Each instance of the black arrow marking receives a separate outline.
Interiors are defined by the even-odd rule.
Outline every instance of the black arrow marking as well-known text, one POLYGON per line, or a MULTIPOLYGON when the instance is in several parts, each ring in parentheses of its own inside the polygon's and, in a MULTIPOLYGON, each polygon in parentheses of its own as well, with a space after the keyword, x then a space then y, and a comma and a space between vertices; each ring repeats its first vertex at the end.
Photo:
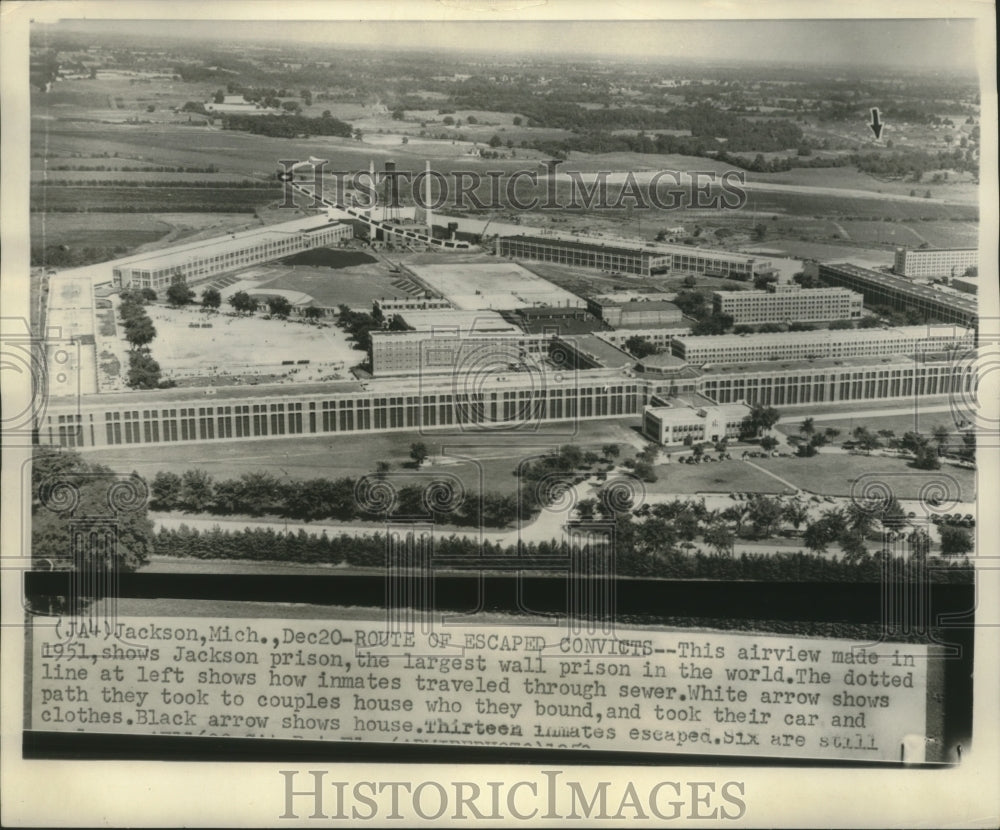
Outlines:
POLYGON ((869 125, 873 133, 876 140, 880 139, 884 124, 879 119, 879 108, 871 108, 871 124, 869 125))

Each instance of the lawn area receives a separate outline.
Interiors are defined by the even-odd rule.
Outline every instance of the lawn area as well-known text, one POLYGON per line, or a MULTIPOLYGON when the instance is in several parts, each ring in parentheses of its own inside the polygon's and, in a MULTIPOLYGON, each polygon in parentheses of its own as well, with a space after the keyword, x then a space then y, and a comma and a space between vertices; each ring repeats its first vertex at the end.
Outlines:
POLYGON ((850 496, 855 479, 867 474, 890 485, 896 497, 900 499, 917 499, 924 485, 940 476, 949 476, 957 482, 962 503, 975 499, 975 471, 945 464, 940 471, 923 471, 912 469, 906 460, 892 457, 855 455, 843 453, 824 454, 809 459, 793 458, 754 459, 755 464, 786 479, 804 489, 824 495, 837 496, 850 496))
MULTIPOLYGON (((334 307, 344 304, 353 307, 366 307, 370 310, 373 301, 382 298, 401 298, 409 295, 394 284, 401 276, 389 274, 380 263, 337 268, 307 266, 303 265, 282 267, 273 266, 270 270, 276 277, 261 285, 269 288, 299 291, 311 295, 321 307, 334 307)), ((357 252, 344 252, 355 256, 357 252)))
MULTIPOLYGON (((890 416, 866 416, 862 413, 857 413, 850 417, 830 419, 816 418, 815 425, 817 429, 835 428, 841 431, 841 435, 835 440, 838 442, 849 438, 852 431, 859 426, 863 426, 873 433, 882 430, 892 430, 898 438, 908 431, 917 431, 929 436, 937 425, 943 425, 949 428, 952 435, 957 435, 952 417, 950 412, 916 412, 890 416)), ((787 414, 783 420, 776 426, 777 430, 786 435, 798 434, 800 425, 805 418, 816 413, 804 411, 795 415, 787 414)))
POLYGON ((305 437, 218 443, 163 445, 95 450, 87 453, 87 459, 126 473, 134 471, 150 479, 159 471, 181 472, 199 467, 217 479, 236 477, 248 472, 267 470, 278 477, 295 479, 355 477, 373 472, 377 461, 387 461, 404 486, 415 474, 408 468, 410 444, 419 441, 425 443, 432 457, 443 454, 464 459, 426 465, 417 475, 424 476, 439 471, 458 475, 467 491, 478 490, 482 480, 486 490, 513 494, 518 488, 514 472, 522 461, 550 451, 562 444, 570 443, 598 452, 605 443, 618 443, 624 459, 638 441, 633 418, 546 424, 536 432, 481 432, 457 434, 439 430, 305 437))
POLYGON ((692 494, 702 492, 716 492, 720 493, 739 492, 788 493, 794 492, 775 479, 761 472, 750 465, 738 460, 732 460, 714 463, 684 464, 673 462, 655 467, 657 482, 645 484, 647 494, 692 494))

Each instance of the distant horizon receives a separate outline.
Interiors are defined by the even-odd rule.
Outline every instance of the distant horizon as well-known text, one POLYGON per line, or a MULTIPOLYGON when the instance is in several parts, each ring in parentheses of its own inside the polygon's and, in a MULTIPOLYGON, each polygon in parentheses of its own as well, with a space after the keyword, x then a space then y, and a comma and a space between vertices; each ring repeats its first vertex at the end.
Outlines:
POLYGON ((508 59, 523 56, 536 62, 584 60, 625 63, 800 66, 854 69, 902 69, 919 73, 943 72, 976 76, 975 20, 964 19, 928 19, 705 21, 492 21, 487 23, 467 21, 218 21, 225 34, 210 25, 192 27, 189 20, 64 20, 34 24, 33 32, 141 37, 194 43, 239 42, 312 49, 330 46, 332 51, 382 49, 388 52, 460 53, 508 59))

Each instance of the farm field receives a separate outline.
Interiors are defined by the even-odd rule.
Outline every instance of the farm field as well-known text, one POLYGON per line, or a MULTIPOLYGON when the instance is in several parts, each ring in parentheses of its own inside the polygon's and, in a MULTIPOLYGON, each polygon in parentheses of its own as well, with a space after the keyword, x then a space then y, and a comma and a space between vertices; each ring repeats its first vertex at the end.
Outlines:
POLYGON ((62 182, 69 186, 83 185, 102 186, 112 186, 133 182, 146 186, 178 183, 184 186, 203 186, 244 182, 257 186, 266 184, 259 180, 233 173, 133 171, 108 170, 102 171, 80 170, 50 170, 32 170, 31 179, 33 185, 49 182, 49 186, 61 186, 62 182))
POLYGON ((172 214, 166 213, 111 213, 35 212, 30 215, 30 229, 32 246, 38 248, 49 246, 66 245, 70 247, 125 247, 131 249, 150 249, 183 240, 195 238, 203 234, 210 236, 247 225, 250 219, 246 214, 208 213, 204 214, 194 213, 172 214))
POLYGON ((225 212, 253 212, 257 207, 281 200, 281 191, 277 189, 197 187, 103 187, 81 186, 48 186, 36 184, 31 187, 31 206, 33 211, 58 212, 129 212, 152 213, 175 211, 205 212, 215 209, 225 212))
POLYGON ((789 239, 774 239, 760 245, 740 245, 740 250, 746 252, 760 252, 764 254, 773 251, 779 251, 782 255, 801 259, 808 258, 833 261, 849 261, 865 267, 878 267, 892 264, 894 255, 891 249, 877 249, 847 245, 789 239))
POLYGON ((748 181, 801 186, 827 187, 868 190, 907 196, 914 188, 921 196, 929 187, 934 197, 952 201, 974 204, 978 201, 978 187, 968 180, 934 184, 926 182, 918 184, 902 181, 884 181, 850 167, 829 168, 803 168, 777 173, 747 173, 748 181))
MULTIPOLYGON (((422 166, 423 155, 402 145, 376 146, 367 142, 327 137, 295 139, 272 138, 212 128, 171 125, 107 125, 35 120, 33 145, 46 146, 51 154, 79 153, 83 158, 118 153, 120 159, 155 160, 156 164, 202 166, 215 163, 221 172, 255 176, 271 176, 279 158, 308 158, 311 154, 330 160, 330 169, 364 169, 373 156, 379 164, 383 158, 396 158, 399 169, 414 171, 422 166)), ((887 212, 886 202, 878 199, 773 190, 754 190, 753 195, 757 210, 794 215, 837 215, 847 217, 880 217, 887 212)), ((734 166, 708 159, 682 156, 620 153, 573 157, 573 168, 585 171, 632 168, 636 169, 727 170, 734 166)), ((946 204, 933 200, 916 199, 892 202, 891 214, 900 218, 950 219, 955 216, 974 222, 978 211, 974 204, 946 204)), ((441 159, 436 166, 445 175, 453 169, 513 169, 523 166, 523 160, 487 160, 467 157, 441 159)), ((676 224, 677 211, 649 213, 647 221, 676 224)), ((867 181, 863 188, 876 193, 880 188, 867 181)), ((828 181, 818 186, 833 187, 828 181)), ((451 154, 450 144, 444 147, 451 154)))

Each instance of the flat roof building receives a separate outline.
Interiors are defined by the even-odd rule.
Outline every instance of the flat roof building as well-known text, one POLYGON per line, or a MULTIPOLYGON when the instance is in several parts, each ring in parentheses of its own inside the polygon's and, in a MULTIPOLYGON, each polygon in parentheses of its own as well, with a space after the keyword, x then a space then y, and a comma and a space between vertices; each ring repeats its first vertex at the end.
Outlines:
POLYGON ((645 436, 662 445, 677 445, 686 443, 717 442, 727 438, 736 438, 740 433, 742 421, 750 411, 749 407, 743 404, 714 405, 695 407, 682 402, 678 402, 672 405, 646 406, 643 413, 642 430, 645 436))
POLYGON ((576 369, 585 369, 606 368, 621 369, 632 366, 635 362, 635 357, 592 334, 556 336, 551 340, 550 355, 556 365, 576 369))
POLYGON ((662 349, 668 349, 672 340, 677 337, 689 334, 691 325, 683 322, 667 326, 660 326, 649 328, 638 328, 620 329, 613 331, 602 331, 596 333, 598 337, 620 348, 632 337, 639 337, 662 349))
POLYGON ((897 275, 913 278, 962 277, 969 268, 978 267, 978 248, 919 248, 913 249, 902 247, 895 250, 893 272, 897 275))
POLYGON ((936 395, 953 395, 957 401, 971 396, 976 372, 974 361, 957 361, 936 355, 920 356, 892 355, 887 357, 843 360, 829 358, 812 360, 774 361, 746 364, 716 365, 703 367, 697 390, 720 403, 741 402, 774 406, 917 398, 936 395))
POLYGON ((532 333, 565 334, 586 334, 606 329, 607 325, 585 309, 573 307, 552 307, 544 306, 519 309, 505 314, 505 318, 517 323, 524 331, 532 333))
POLYGON ((847 263, 819 263, 814 266, 816 274, 822 281, 860 292, 868 306, 884 306, 897 310, 907 311, 911 310, 923 315, 930 321, 953 323, 964 326, 975 327, 978 321, 978 306, 975 298, 957 293, 940 291, 931 286, 915 283, 906 278, 883 273, 847 263))
POLYGON ((632 300, 618 301, 597 297, 587 301, 588 310, 614 328, 645 328, 679 323, 684 318, 681 310, 673 303, 661 300, 632 300))
POLYGON ((552 234, 500 236, 498 246, 498 254, 503 257, 557 263, 573 267, 593 269, 606 272, 650 276, 654 270, 692 272, 748 279, 754 274, 769 268, 771 263, 749 255, 684 246, 674 246, 655 243, 630 243, 626 240, 609 241, 598 238, 552 234))
POLYGON ((919 359, 894 356, 859 360, 810 360, 686 369, 684 378, 634 377, 620 369, 571 370, 566 367, 550 368, 541 363, 531 373, 517 370, 475 373, 420 374, 369 381, 212 388, 178 388, 53 398, 35 415, 39 443, 76 448, 277 438, 297 435, 346 434, 425 429, 475 430, 529 428, 540 422, 638 416, 645 406, 672 394, 701 395, 720 405, 745 403, 781 406, 862 401, 909 400, 940 394, 958 402, 974 399, 978 371, 975 361, 957 361, 930 356, 919 359))
POLYGON ((584 308, 586 304, 584 300, 517 264, 494 261, 488 262, 456 263, 411 263, 401 267, 416 282, 434 294, 448 299, 456 308, 466 310, 508 310, 535 307, 553 307, 584 308))
POLYGON ((447 375, 458 378, 516 369, 523 364, 534 366, 548 355, 550 336, 525 334, 512 327, 505 330, 479 329, 472 333, 411 331, 412 332, 370 331, 370 351, 373 377, 447 375))
POLYGON ((956 348, 968 349, 974 347, 974 331, 963 327, 918 325, 893 328, 830 330, 734 335, 679 336, 672 338, 671 349, 674 356, 694 365, 746 363, 774 360, 821 358, 847 358, 920 353, 956 348))
POLYGON ((307 250, 324 247, 352 237, 353 231, 350 225, 333 221, 324 213, 273 225, 179 245, 164 249, 130 256, 104 264, 110 271, 114 285, 118 288, 149 288, 160 291, 181 278, 191 284, 246 267, 283 258, 307 250))
POLYGON ((844 288, 803 288, 796 283, 772 283, 764 290, 725 292, 713 292, 713 309, 715 313, 729 314, 736 324, 777 323, 784 322, 820 322, 843 319, 860 319, 863 311, 863 295, 844 288))

